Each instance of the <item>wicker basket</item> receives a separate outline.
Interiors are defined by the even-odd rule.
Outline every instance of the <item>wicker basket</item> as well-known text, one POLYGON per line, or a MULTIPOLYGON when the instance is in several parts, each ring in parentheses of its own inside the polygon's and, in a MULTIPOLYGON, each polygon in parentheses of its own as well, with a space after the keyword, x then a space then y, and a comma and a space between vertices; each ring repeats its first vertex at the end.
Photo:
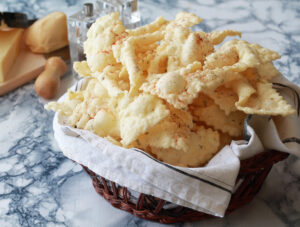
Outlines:
MULTIPOLYGON (((83 165, 84 169, 92 179, 93 185, 97 193, 100 195, 115 207, 128 212, 138 217, 149 220, 167 224, 179 222, 191 221, 195 221, 207 218, 213 216, 181 206, 172 204, 161 199, 141 193, 136 197, 133 197, 127 188, 123 187, 96 174, 83 165)), ((251 201, 260 189, 265 179, 272 167, 274 163, 281 161, 288 157, 287 153, 275 151, 269 151, 267 152, 260 153, 248 159, 241 161, 241 167, 237 178, 236 185, 239 185, 233 194, 229 205, 226 212, 228 214, 251 201)))

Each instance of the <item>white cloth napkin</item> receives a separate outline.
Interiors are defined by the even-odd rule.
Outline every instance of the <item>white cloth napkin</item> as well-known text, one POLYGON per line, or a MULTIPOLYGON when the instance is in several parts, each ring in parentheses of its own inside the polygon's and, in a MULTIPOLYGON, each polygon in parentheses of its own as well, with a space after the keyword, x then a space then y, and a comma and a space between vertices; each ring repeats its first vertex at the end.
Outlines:
MULTIPOLYGON (((249 116, 245 122, 244 140, 238 141, 233 141, 230 146, 224 147, 205 167, 197 168, 185 168, 169 165, 156 160, 146 153, 138 149, 127 149, 114 145, 102 138, 88 131, 73 128, 67 125, 62 114, 56 113, 53 121, 54 135, 59 146, 65 155, 76 162, 84 165, 94 172, 120 185, 125 186, 137 192, 148 194, 161 198, 167 201, 213 215, 223 217, 235 187, 235 183, 240 167, 240 160, 245 159, 265 150, 273 149, 286 152, 300 156, 300 125, 299 115, 289 116, 285 118, 278 117, 273 121, 270 117, 254 116, 249 116)), ((294 105, 297 111, 299 107, 299 99, 300 89, 282 77, 279 77, 274 80, 274 85, 289 102, 294 105)))

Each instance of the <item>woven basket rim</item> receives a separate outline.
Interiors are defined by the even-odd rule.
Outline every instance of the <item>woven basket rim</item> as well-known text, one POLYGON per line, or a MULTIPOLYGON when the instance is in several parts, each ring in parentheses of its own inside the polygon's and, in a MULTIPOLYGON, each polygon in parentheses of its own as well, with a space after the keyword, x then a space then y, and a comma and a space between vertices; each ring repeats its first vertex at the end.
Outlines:
MULTIPOLYGON (((85 166, 81 165, 83 168, 92 179, 93 185, 97 193, 110 203, 114 207, 128 212, 136 216, 148 220, 168 224, 189 221, 197 221, 208 218, 214 217, 214 216, 177 205, 178 209, 168 213, 168 212, 162 208, 166 201, 165 200, 141 193, 136 203, 133 203, 128 195, 128 188, 118 185, 117 187, 115 182, 106 179, 96 174, 85 166), (149 199, 150 197, 155 202, 150 206, 154 208, 149 209, 149 202, 145 203, 145 198, 149 199)), ((230 202, 226 211, 226 215, 243 206, 249 203, 259 191, 266 177, 274 164, 287 158, 289 153, 272 150, 259 153, 247 159, 241 161, 241 167, 236 181, 236 185, 240 179, 242 182, 237 189, 232 195, 230 202)))

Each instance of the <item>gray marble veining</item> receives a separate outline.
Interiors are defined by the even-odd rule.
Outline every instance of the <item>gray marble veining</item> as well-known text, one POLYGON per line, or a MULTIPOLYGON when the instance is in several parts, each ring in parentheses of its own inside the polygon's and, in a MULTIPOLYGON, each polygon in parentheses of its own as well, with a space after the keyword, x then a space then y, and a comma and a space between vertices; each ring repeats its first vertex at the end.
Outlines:
MULTIPOLYGON (((33 89, 34 84, 30 83, 0 98, 0 226, 164 226, 142 220, 124 212, 113 208, 95 193, 88 176, 82 171, 81 167, 64 157, 57 146, 53 137, 52 124, 53 113, 44 110, 43 105, 44 101, 37 97, 33 89)), ((147 23, 161 15, 168 19, 174 18, 176 13, 183 10, 196 13, 205 20, 195 29, 202 29, 206 31, 226 29, 236 29, 243 32, 243 39, 260 44, 281 54, 282 58, 274 63, 286 77, 300 86, 300 22, 299 15, 300 1, 239 1, 211 0, 201 1, 160 0, 148 1, 143 0, 139 5, 142 16, 143 23, 147 23)), ((242 208, 222 220, 217 218, 195 223, 178 224, 173 226, 251 226, 300 226, 300 158, 290 157, 286 160, 276 165, 272 170, 259 193, 251 204, 242 208)), ((70 15, 81 7, 83 0, 29 0, 0 0, 0 11, 19 11, 26 12, 31 18, 43 16, 50 12, 60 10, 70 15)), ((66 76, 62 84, 69 84, 71 79, 66 76)))

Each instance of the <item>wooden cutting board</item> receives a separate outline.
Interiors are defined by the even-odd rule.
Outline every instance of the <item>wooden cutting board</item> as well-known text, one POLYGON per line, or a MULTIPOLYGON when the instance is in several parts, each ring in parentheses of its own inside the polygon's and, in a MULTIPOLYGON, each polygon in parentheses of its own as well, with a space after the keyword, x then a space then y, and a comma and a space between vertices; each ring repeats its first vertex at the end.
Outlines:
POLYGON ((0 84, 0 96, 1 96, 34 79, 43 71, 46 60, 44 56, 40 54, 36 54, 32 53, 24 44, 21 47, 20 52, 16 60, 9 73, 9 77, 10 79, 1 83, 0 84))

